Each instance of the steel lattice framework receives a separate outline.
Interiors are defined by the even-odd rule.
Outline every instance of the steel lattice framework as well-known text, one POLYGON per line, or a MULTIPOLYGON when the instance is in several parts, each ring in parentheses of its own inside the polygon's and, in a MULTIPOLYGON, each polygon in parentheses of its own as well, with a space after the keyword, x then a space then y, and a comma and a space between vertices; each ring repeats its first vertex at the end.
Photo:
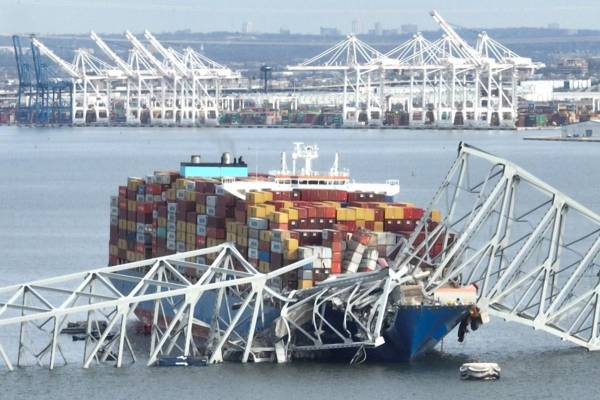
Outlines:
MULTIPOLYGON (((115 361, 117 366, 136 358, 130 339, 132 327, 126 321, 145 304, 151 332, 148 366, 165 356, 206 356, 211 364, 227 358, 248 361, 276 360, 282 363, 306 352, 348 348, 355 348, 359 357, 368 348, 384 345, 384 331, 395 314, 396 302, 405 284, 421 286, 425 298, 433 299, 436 289, 448 284, 478 286, 478 306, 491 314, 545 331, 591 350, 600 350, 599 332, 600 298, 600 217, 574 200, 510 162, 462 143, 457 158, 411 237, 398 244, 389 268, 379 271, 344 275, 321 282, 313 288, 287 292, 281 290, 281 277, 311 264, 315 260, 310 257, 269 273, 260 273, 229 243, 205 249, 0 288, 0 328, 15 328, 17 332, 2 337, 17 339, 17 365, 27 364, 28 358, 53 368, 59 355, 66 362, 59 333, 68 321, 84 317, 86 325, 83 365, 87 368, 95 362, 115 361), (208 316, 201 320, 197 314, 204 296, 211 296, 212 302, 203 305, 208 316), (443 217, 437 225, 428 217, 433 209, 441 210, 443 217), (130 290, 120 290, 118 282, 130 282, 130 290), (209 265, 197 258, 211 256, 214 260, 209 265), (206 339, 200 344, 196 336, 202 336, 206 339), (333 319, 329 310, 338 311, 333 319)), ((0 358, 9 369, 14 368, 10 358, 0 342, 0 358)))
POLYGON ((478 306, 494 315, 542 330, 592 350, 600 349, 598 330, 600 309, 600 216, 564 194, 512 163, 467 145, 461 145, 459 155, 433 200, 430 209, 439 208, 444 214, 442 223, 434 227, 423 222, 416 230, 402 256, 400 265, 431 272, 424 288, 430 293, 445 283, 455 281, 464 285, 474 283, 479 287, 478 306), (440 238, 444 247, 437 257, 431 258, 427 249, 440 238), (416 237, 424 233, 427 239, 415 246, 416 237))
POLYGON ((214 124, 218 123, 221 86, 223 81, 240 79, 238 74, 190 48, 186 49, 182 55, 172 48, 165 48, 149 31, 145 31, 144 36, 157 55, 149 49, 130 32, 126 31, 125 35, 132 47, 126 61, 107 45, 95 32, 91 32, 90 37, 109 60, 105 61, 92 55, 87 49, 77 49, 73 62, 65 61, 36 38, 32 39, 32 45, 39 49, 41 54, 51 59, 73 81, 73 103, 72 124, 81 125, 93 123, 108 124, 116 122, 134 125, 146 124, 163 125, 181 125, 214 124), (124 121, 111 121, 111 113, 115 114, 118 104, 124 108, 124 121))

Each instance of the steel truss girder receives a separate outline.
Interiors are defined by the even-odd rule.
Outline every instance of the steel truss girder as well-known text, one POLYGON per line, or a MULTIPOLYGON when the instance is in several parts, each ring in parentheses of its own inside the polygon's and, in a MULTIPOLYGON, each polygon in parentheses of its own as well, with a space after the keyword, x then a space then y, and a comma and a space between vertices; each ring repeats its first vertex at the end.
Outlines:
POLYGON ((600 216, 558 190, 510 162, 462 143, 458 156, 442 184, 436 193, 425 215, 398 258, 397 267, 405 267, 414 271, 427 270, 432 272, 425 287, 429 294, 448 282, 457 281, 464 285, 475 283, 478 287, 478 306, 499 317, 545 331, 591 350, 600 350, 599 326, 600 304, 600 216), (442 209, 443 217, 439 225, 431 226, 428 213, 435 209, 442 209), (437 242, 440 250, 432 254, 431 250, 437 242), (424 233, 425 241, 416 240, 424 233))
MULTIPOLYGON (((151 302, 154 309, 151 327, 149 366, 163 356, 181 355, 185 356, 206 355, 211 363, 223 361, 223 353, 232 349, 241 350, 243 363, 256 358, 255 353, 274 351, 255 342, 257 322, 263 319, 265 304, 272 302, 284 303, 294 301, 272 289, 273 280, 313 262, 311 257, 266 274, 260 273, 242 257, 233 244, 227 243, 214 247, 152 259, 109 267, 0 288, 0 327, 19 327, 17 366, 25 364, 25 355, 33 356, 37 364, 55 368, 56 353, 61 354, 63 363, 68 362, 62 351, 60 331, 69 320, 85 315, 86 328, 83 367, 88 368, 95 362, 114 361, 119 368, 127 360, 135 362, 137 358, 130 340, 132 327, 127 324, 142 302, 151 302), (228 308, 227 317, 223 317, 219 307, 214 310, 217 320, 214 324, 196 319, 194 312, 200 299, 209 291, 232 294, 243 303, 239 308, 228 308), (213 339, 204 347, 199 347, 194 338, 197 329, 210 329, 209 336, 213 339), (122 293, 115 283, 119 281, 133 282, 136 286, 127 293, 122 293), (181 272, 195 268, 198 279, 193 282, 181 272), (215 260, 209 264, 198 264, 196 257, 212 256, 215 260), (28 328, 33 326, 39 334, 31 338, 36 342, 29 343, 28 328), (247 333, 240 331, 239 321, 249 322, 250 327, 247 333)), ((14 369, 13 364, 0 342, 0 358, 8 369, 14 369)))

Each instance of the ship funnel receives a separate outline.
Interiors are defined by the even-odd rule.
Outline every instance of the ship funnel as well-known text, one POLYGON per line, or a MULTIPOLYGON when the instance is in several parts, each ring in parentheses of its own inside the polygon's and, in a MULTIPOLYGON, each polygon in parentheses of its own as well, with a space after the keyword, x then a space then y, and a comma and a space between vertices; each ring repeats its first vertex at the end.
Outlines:
POLYGON ((222 155, 221 160, 221 164, 233 164, 233 158, 230 152, 224 152, 222 155))
POLYGON ((201 162, 201 156, 199 155, 192 155, 191 158, 191 163, 194 164, 200 164, 201 162))

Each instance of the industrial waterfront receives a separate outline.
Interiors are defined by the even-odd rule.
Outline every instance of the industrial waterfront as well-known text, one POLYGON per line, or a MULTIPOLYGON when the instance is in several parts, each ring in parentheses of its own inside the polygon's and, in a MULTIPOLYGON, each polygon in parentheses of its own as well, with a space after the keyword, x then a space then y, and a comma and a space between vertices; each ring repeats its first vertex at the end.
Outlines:
MULTIPOLYGON (((456 154, 459 141, 463 141, 513 161, 595 211, 600 211, 600 200, 597 195, 598 177, 585 172, 600 167, 595 143, 539 142, 522 141, 522 133, 502 131, 427 131, 291 130, 138 128, 59 128, 55 129, 4 127, 0 131, 0 164, 6 177, 0 184, 1 254, 4 274, 0 278, 1 286, 107 265, 108 198, 125 175, 143 175, 156 169, 168 169, 194 152, 210 158, 224 151, 243 154, 250 168, 266 169, 278 164, 279 152, 301 136, 303 141, 318 143, 324 154, 339 151, 342 162, 357 180, 397 178, 401 183, 401 200, 425 205, 445 175, 456 154)), ((27 367, 16 373, 1 372, 0 381, 4 393, 11 398, 35 397, 60 398, 89 394, 101 398, 126 398, 156 395, 196 398, 200 389, 205 397, 259 398, 288 396, 344 398, 350 391, 361 398, 371 395, 373 384, 378 386, 378 395, 417 398, 440 396, 479 398, 484 394, 492 398, 532 398, 594 396, 598 390, 584 383, 592 380, 599 354, 561 342, 558 338, 514 324, 494 320, 467 337, 464 344, 457 343, 455 333, 450 334, 436 352, 410 365, 358 365, 295 362, 282 366, 225 363, 202 369, 166 369, 145 368, 142 362, 120 369, 98 367, 83 371, 78 364, 80 342, 66 345, 67 356, 73 364, 50 371, 36 367, 27 367), (458 383, 458 365, 470 360, 499 362, 503 368, 502 380, 488 385, 458 383), (237 385, 220 384, 235 378, 237 385)), ((145 346, 144 340, 134 340, 136 346, 145 346)), ((540 130, 539 135, 553 135, 540 130)))

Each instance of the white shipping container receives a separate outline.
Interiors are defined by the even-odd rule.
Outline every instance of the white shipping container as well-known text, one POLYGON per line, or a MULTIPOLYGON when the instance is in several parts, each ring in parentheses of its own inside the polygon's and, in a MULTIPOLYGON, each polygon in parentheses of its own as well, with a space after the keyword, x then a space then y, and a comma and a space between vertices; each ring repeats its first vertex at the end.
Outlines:
POLYGON ((176 231, 176 226, 177 226, 176 222, 169 222, 171 221, 167 222, 167 231, 177 232, 176 231))
POLYGON ((197 215, 197 225, 201 225, 206 226, 207 224, 207 215, 201 214, 199 215, 197 215))
POLYGON ((207 215, 211 216, 215 216, 216 214, 216 208, 213 206, 208 206, 207 205, 206 210, 207 215))
POLYGON ((259 245, 259 240, 257 239, 252 238, 248 239, 248 247, 251 248, 258 249, 259 245))
POLYGON ((209 207, 215 207, 217 203, 217 196, 211 195, 206 197, 206 206, 209 207))
POLYGON ((167 241, 171 241, 175 242, 176 238, 176 233, 171 231, 167 231, 167 241))
POLYGON ((166 245, 167 249, 172 250, 176 250, 176 241, 174 240, 167 240, 167 241, 166 245))
POLYGON ((111 196, 110 199, 110 206, 113 207, 118 207, 118 196, 111 196))
POLYGON ((183 189, 178 189, 176 192, 176 198, 180 200, 184 200, 185 198, 185 192, 187 192, 183 189))
POLYGON ((197 235, 200 236, 206 236, 207 232, 207 230, 206 226, 202 225, 197 225, 196 232, 197 235))
POLYGON ((254 259, 258 259, 259 257, 259 253, 257 248, 253 248, 249 247, 248 250, 248 257, 254 259))
POLYGON ((145 200, 145 196, 142 194, 137 194, 136 197, 136 201, 139 202, 144 202, 145 200))
POLYGON ((179 241, 177 242, 176 243, 176 251, 179 252, 185 252, 186 248, 185 247, 185 242, 179 241))
POLYGON ((248 219, 248 226, 253 229, 264 230, 268 228, 268 220, 263 218, 257 218, 253 217, 248 219))
POLYGON ((167 209, 168 213, 176 213, 177 211, 177 203, 175 202, 171 202, 167 203, 167 209))
POLYGON ((283 246, 281 242, 277 241, 271 241, 271 252, 282 254, 283 252, 283 246))

